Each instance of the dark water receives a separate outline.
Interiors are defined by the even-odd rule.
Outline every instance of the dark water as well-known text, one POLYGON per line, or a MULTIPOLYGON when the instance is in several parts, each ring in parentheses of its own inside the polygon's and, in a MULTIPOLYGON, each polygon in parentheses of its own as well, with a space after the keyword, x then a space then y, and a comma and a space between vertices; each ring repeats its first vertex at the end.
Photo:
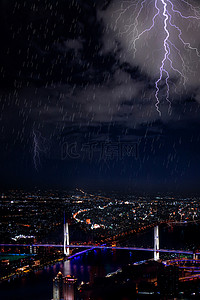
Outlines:
POLYGON ((150 258, 152 254, 147 253, 140 254, 142 253, 136 254, 122 251, 100 250, 95 251, 95 250, 83 255, 70 261, 66 261, 63 263, 59 263, 51 267, 48 267, 44 270, 35 273, 28 277, 14 280, 12 282, 0 285, 0 300, 23 300, 27 299, 32 300, 50 300, 52 297, 52 280, 55 275, 60 271, 65 275, 69 274, 73 275, 78 278, 79 282, 84 281, 84 282, 93 281, 94 277, 104 276, 111 272, 115 271, 121 266, 135 261, 139 259, 150 258))
MULTIPOLYGON (((70 274, 75 276, 79 282, 84 281, 84 282, 93 281, 94 277, 102 276, 115 271, 123 265, 145 259, 153 258, 153 252, 130 252, 126 250, 115 251, 107 250, 93 250, 84 255, 63 263, 59 263, 53 266, 32 274, 27 277, 14 280, 9 283, 0 284, 0 299, 3 300, 48 300, 52 299, 52 278, 60 271, 65 275, 70 274)), ((167 227, 160 228, 160 248, 176 249, 187 248, 191 250, 191 247, 198 247, 200 230, 199 226, 195 225, 194 226, 176 227, 173 228, 167 227)), ((124 243, 124 245, 131 245, 147 247, 153 247, 153 230, 148 231, 133 237, 124 243)))

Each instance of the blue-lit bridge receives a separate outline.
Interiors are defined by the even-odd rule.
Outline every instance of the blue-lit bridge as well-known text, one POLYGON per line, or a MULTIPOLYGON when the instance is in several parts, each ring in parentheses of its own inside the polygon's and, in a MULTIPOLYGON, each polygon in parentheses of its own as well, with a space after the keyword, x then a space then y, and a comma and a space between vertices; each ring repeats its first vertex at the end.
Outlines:
POLYGON ((159 246, 159 227, 158 225, 154 227, 154 248, 135 247, 111 246, 105 244, 101 245, 97 244, 96 245, 86 244, 70 244, 69 241, 69 232, 68 223, 64 223, 64 244, 44 244, 40 243, 38 244, 34 244, 28 243, 30 244, 0 244, 0 247, 30 247, 30 253, 32 253, 32 248, 41 247, 56 247, 63 248, 64 255, 69 258, 71 258, 82 254, 88 251, 90 251, 94 249, 104 249, 121 250, 136 251, 140 251, 153 252, 154 254, 154 259, 155 261, 159 260, 159 253, 166 253, 179 254, 192 255, 193 259, 197 259, 200 252, 196 252, 188 250, 184 250, 180 249, 181 250, 169 249, 160 249, 159 246), (84 249, 77 253, 71 256, 70 257, 69 249, 71 248, 75 248, 84 249))
MULTIPOLYGON (((89 250, 96 249, 106 249, 119 250, 138 251, 155 252, 155 249, 153 248, 133 247, 110 246, 102 245, 91 245, 69 244, 71 245, 66 245, 66 248, 85 248, 89 250)), ((65 245, 57 244, 0 244, 0 247, 31 247, 29 246, 36 247, 50 247, 63 248, 64 246, 65 245)), ((192 251, 186 250, 162 249, 157 249, 156 252, 161 253, 168 253, 181 254, 192 255, 195 253, 192 251)), ((196 255, 200 255, 200 252, 197 252, 196 255)))

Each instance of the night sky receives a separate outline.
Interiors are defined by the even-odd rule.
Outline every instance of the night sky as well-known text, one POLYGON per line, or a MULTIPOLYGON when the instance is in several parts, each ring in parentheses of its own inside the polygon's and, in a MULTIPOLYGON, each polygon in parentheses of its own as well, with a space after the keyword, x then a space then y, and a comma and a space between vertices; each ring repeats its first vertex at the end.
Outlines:
POLYGON ((200 51, 200 9, 197 1, 171 0, 136 1, 108 0, 32 0, 0 0, 1 43, 0 68, 0 152, 1 188, 62 188, 129 189, 134 191, 200 193, 200 51), (162 77, 160 71, 167 50, 167 54, 162 77))

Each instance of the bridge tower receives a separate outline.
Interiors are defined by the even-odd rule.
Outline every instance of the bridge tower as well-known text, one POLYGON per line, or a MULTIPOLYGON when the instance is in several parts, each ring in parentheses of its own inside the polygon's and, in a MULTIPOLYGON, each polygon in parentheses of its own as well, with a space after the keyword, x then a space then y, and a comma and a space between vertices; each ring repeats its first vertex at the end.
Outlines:
POLYGON ((198 256, 195 251, 193 254, 193 260, 197 260, 198 258, 198 256))
POLYGON ((69 231, 68 222, 65 222, 65 215, 64 217, 64 255, 68 256, 69 254, 69 248, 66 249, 66 245, 69 245, 69 231))
POLYGON ((160 227, 156 226, 154 228, 154 259, 155 261, 159 260, 159 252, 156 251, 159 250, 159 228, 160 227))

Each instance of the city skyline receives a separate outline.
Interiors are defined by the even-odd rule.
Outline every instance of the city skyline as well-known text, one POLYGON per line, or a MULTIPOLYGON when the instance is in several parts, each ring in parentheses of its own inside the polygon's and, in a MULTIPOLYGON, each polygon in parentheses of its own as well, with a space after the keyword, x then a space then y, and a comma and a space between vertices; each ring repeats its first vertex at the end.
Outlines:
POLYGON ((1 239, 0 247, 1 251, 0 259, 1 269, 0 275, 2 299, 25 299, 29 293, 29 299, 51 299, 60 300, 64 298, 68 299, 89 299, 90 295, 92 299, 98 299, 100 291, 102 299, 106 299, 108 291, 111 299, 121 299, 125 296, 129 299, 137 299, 145 293, 146 297, 153 295, 154 299, 160 299, 164 296, 180 295, 199 297, 200 270, 199 249, 199 197, 178 197, 172 194, 168 196, 139 196, 132 194, 104 193, 106 192, 90 193, 77 189, 71 192, 47 191, 33 191, 13 190, 2 194, 0 198, 0 206, 2 218, 0 235, 1 239))

